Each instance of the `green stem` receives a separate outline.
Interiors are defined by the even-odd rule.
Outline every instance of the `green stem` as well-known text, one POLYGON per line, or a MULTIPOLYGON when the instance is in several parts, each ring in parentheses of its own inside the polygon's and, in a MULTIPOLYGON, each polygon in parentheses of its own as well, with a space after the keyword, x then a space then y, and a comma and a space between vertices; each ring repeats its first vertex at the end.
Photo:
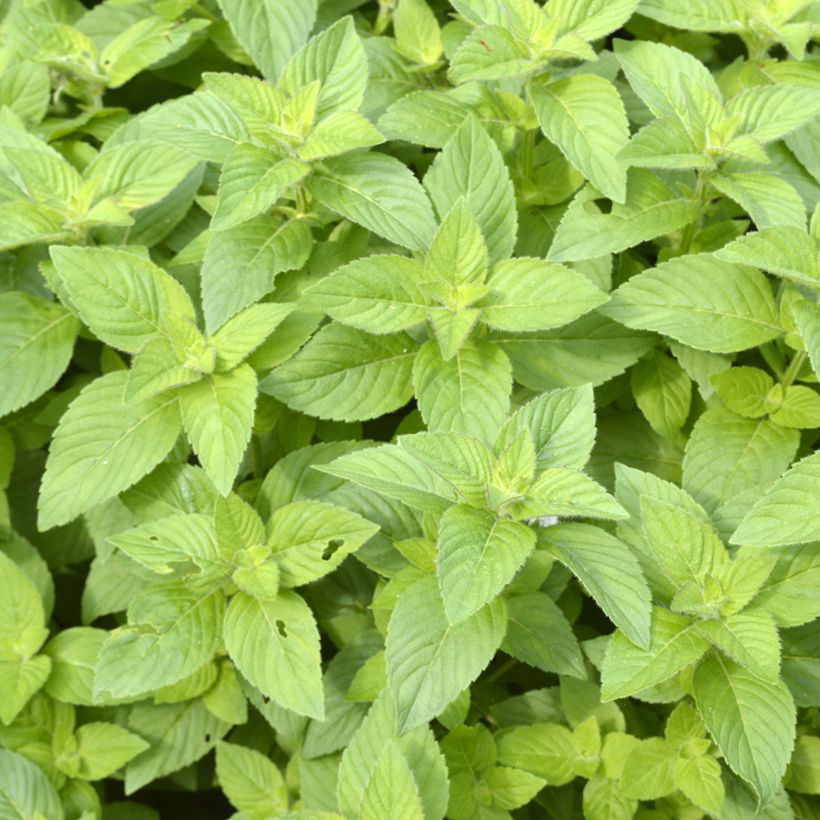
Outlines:
POLYGON ((502 663, 491 673, 484 679, 484 683, 493 683, 504 675, 518 664, 517 659, 511 657, 502 663))
POLYGON ((709 177, 708 173, 698 171, 697 183, 695 191, 695 198, 697 205, 697 213, 695 219, 687 225, 682 236, 679 248, 683 256, 690 253, 695 236, 701 225, 705 207, 708 201, 707 193, 709 177))
POLYGON ((784 391, 794 382, 807 357, 806 351, 800 351, 795 355, 782 377, 781 384, 784 391))

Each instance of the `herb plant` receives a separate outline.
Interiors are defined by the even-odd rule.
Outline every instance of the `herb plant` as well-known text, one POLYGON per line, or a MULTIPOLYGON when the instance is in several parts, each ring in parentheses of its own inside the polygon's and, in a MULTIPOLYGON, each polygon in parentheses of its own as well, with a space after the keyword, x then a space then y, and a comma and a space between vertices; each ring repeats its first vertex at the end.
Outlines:
POLYGON ((368 820, 674 820, 820 817, 820 163, 820 2, 813 0, 354 0, 0 0, 0 818, 11 820, 155 820, 161 818, 368 820))

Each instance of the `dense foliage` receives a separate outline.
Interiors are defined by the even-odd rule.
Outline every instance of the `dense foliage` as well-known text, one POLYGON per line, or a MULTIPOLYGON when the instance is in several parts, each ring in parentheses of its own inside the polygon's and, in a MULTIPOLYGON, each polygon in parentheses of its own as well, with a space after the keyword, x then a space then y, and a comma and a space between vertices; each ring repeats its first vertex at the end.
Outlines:
POLYGON ((117 820, 298 817, 397 820, 772 818, 820 818, 820 414, 820 62, 810 53, 820 17, 818 0, 439 0, 111 0, 0 0, 0 819, 117 820))

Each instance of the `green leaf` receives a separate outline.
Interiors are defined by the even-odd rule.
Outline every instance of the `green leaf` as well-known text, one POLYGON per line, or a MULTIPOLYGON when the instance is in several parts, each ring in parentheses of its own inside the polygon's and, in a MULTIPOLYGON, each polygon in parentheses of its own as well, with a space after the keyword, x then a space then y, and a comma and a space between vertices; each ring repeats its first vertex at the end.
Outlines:
POLYGON ((578 752, 572 733, 567 727, 557 724, 536 722, 530 725, 517 727, 501 735, 497 742, 499 763, 524 770, 544 779, 549 786, 561 786, 576 778, 573 765, 578 752))
POLYGON ((7 749, 0 749, 0 816, 9 820, 26 820, 39 817, 60 820, 65 816, 61 802, 56 790, 41 768, 23 756, 7 749))
POLYGON ((179 582, 171 582, 150 586, 132 600, 128 610, 129 624, 110 633, 100 650, 94 685, 95 697, 125 698, 150 692, 179 682, 212 658, 221 643, 221 629, 225 607, 223 594, 217 590, 204 594, 190 590, 179 582))
POLYGON ((580 471, 561 467, 549 468, 539 475, 527 490, 523 499, 519 503, 513 502, 511 509, 518 518, 529 518, 550 515, 607 519, 625 518, 626 514, 619 504, 596 482, 580 471))
POLYGON ((722 193, 739 204, 752 218, 759 229, 765 229, 772 226, 792 226, 802 230, 805 226, 806 217, 804 204, 797 190, 787 180, 772 174, 749 172, 735 172, 714 176, 710 183, 722 193))
POLYGON ((107 634, 104 630, 88 627, 77 626, 62 630, 49 641, 42 650, 51 660, 51 673, 43 689, 49 696, 60 702, 88 706, 94 705, 93 684, 98 655, 107 634))
POLYGON ((627 171, 616 156, 629 140, 629 128, 622 100, 614 86, 605 78, 591 74, 576 74, 546 85, 535 85, 532 89, 533 102, 542 131, 549 140, 557 145, 572 164, 604 195, 617 202, 623 203, 626 198, 627 171))
POLYGON ((500 263, 494 268, 487 282, 491 292, 478 303, 481 310, 481 321, 494 329, 516 332, 538 331, 565 325, 606 302, 607 295, 591 284, 587 278, 561 265, 532 258, 520 257, 500 263))
POLYGON ((617 290, 602 311, 613 319, 634 328, 660 332, 694 348, 721 353, 735 352, 769 341, 782 333, 770 287, 764 276, 757 271, 717 260, 711 256, 703 254, 672 259, 631 279, 617 290))
POLYGON ((236 744, 222 741, 216 745, 216 771, 220 786, 234 807, 240 811, 278 813, 286 810, 288 805, 287 790, 283 777, 276 765, 258 751, 236 744))
POLYGON ((256 404, 257 388, 256 374, 249 364, 243 364, 227 373, 211 373, 195 383, 182 388, 180 392, 180 407, 186 433, 198 458, 221 494, 226 496, 233 485, 250 438, 256 404))
POLYGON ((556 232, 548 255, 549 261, 564 262, 591 259, 610 253, 619 252, 638 244, 678 230, 693 221, 697 215, 697 205, 649 171, 637 168, 629 171, 625 203, 614 202, 609 213, 603 213, 594 201, 599 197, 595 189, 585 188, 575 198, 565 212, 556 232))
POLYGON ((445 361, 436 343, 430 340, 421 347, 413 365, 413 381, 419 408, 429 430, 462 433, 488 441, 494 439, 509 410, 509 397, 512 387, 512 371, 506 355, 496 346, 481 340, 468 340, 452 359, 445 361))
POLYGON ((813 303, 805 302, 798 302, 794 307, 793 311, 796 323, 804 342, 808 356, 815 374, 820 373, 820 308, 813 303))
POLYGON ((584 679, 586 671, 578 642, 564 614, 549 596, 540 592, 513 596, 507 599, 508 626, 502 649, 513 657, 543 671, 584 679), (549 641, 544 640, 544 635, 549 635, 549 641))
POLYGON ((423 181, 440 216, 448 214, 461 197, 465 198, 470 211, 477 221, 486 242, 490 263, 494 264, 509 257, 515 245, 517 226, 517 214, 512 182, 500 151, 476 118, 469 116, 436 157, 423 181))
POLYGON ((400 256, 387 254, 363 257, 344 266, 307 289, 305 294, 331 317, 347 325, 374 334, 392 333, 408 329, 425 321, 433 300, 419 287, 424 275, 423 267, 417 261, 400 256))
POLYGON ((818 256, 816 244, 804 230, 788 225, 781 225, 774 227, 770 227, 742 236, 716 252, 716 257, 735 264, 758 267, 771 273, 811 285, 816 285, 820 279, 820 260, 818 256))
POLYGON ((272 550, 272 556, 279 567, 281 585, 289 587, 300 586, 315 580, 334 570, 349 555, 370 539, 378 530, 378 526, 349 511, 331 504, 308 500, 288 504, 276 510, 268 523, 267 532, 267 542, 272 550))
POLYGON ((341 216, 363 226, 388 240, 411 250, 425 250, 430 246, 435 230, 435 220, 427 195, 414 175, 403 163, 393 157, 375 152, 326 159, 306 183, 309 193, 321 203, 341 216))
POLYGON ((508 30, 498 25, 487 25, 475 28, 461 43, 452 58, 448 76, 453 83, 458 84, 479 80, 497 80, 521 76, 534 68, 536 64, 530 55, 529 49, 508 30))
POLYGON ((767 414, 770 409, 766 399, 774 384, 773 379, 765 371, 752 367, 740 366, 712 375, 710 379, 715 391, 727 407, 733 412, 745 418, 759 418, 767 414))
POLYGON ((631 387, 636 402, 644 416, 656 432, 667 438, 674 438, 687 419, 690 408, 692 383, 676 360, 655 349, 650 356, 638 362, 631 372, 631 387))
POLYGON ((201 271, 204 314, 208 331, 213 332, 238 312, 251 305, 273 289, 276 277, 284 271, 301 268, 309 256, 312 245, 310 230, 303 221, 296 219, 281 221, 274 216, 262 215, 214 234, 208 243, 201 271))
POLYGON ((753 602, 753 607, 759 607, 772 614, 779 626, 798 626, 813 620, 820 615, 820 604, 815 593, 820 577, 820 553, 816 550, 815 543, 777 549, 777 559, 768 578, 761 587, 753 602))
POLYGON ((85 169, 83 186, 78 193, 79 198, 88 198, 89 204, 108 200, 118 207, 126 211, 136 210, 160 201, 175 189, 198 163, 197 158, 179 148, 151 141, 122 144, 99 154, 85 169))
POLYGON ((426 578, 417 582, 400 596, 389 623, 386 644, 388 684, 396 699, 400 732, 412 729, 430 720, 438 714, 485 669, 500 645, 506 628, 506 611, 502 599, 497 599, 455 625, 448 622, 442 597, 434 579, 426 578))
POLYGON ((282 707, 321 721, 324 717, 324 697, 322 685, 319 634, 313 615, 304 600, 293 591, 285 590, 274 600, 257 600, 240 591, 232 598, 225 615, 224 639, 228 653, 242 674, 266 696, 282 707))
POLYGON ((612 3, 605 0, 559 0, 550 7, 550 13, 559 19, 561 33, 570 32, 589 41, 595 40, 620 28, 632 16, 638 5, 638 0, 616 0, 612 3))
POLYGON ((562 524, 542 530, 539 534, 539 546, 563 563, 578 577, 582 584, 608 617, 638 646, 648 648, 650 644, 651 595, 637 559, 623 542, 595 526, 584 524, 562 524))
POLYGON ((0 224, 0 250, 4 251, 35 243, 59 241, 66 237, 60 213, 44 205, 23 201, 21 202, 7 202, 0 204, 0 216, 3 220, 0 224))
POLYGON ((529 527, 506 519, 498 519, 492 513, 465 505, 456 505, 446 511, 440 521, 438 542, 437 573, 444 609, 449 622, 454 625, 472 615, 499 595, 527 558, 535 545, 535 535, 529 527))
POLYGON ((305 44, 315 23, 317 7, 316 0, 302 0, 284 5, 271 0, 249 3, 244 0, 219 0, 219 6, 238 40, 253 59, 265 78, 272 82, 276 80, 290 57, 305 44))
POLYGON ((141 753, 149 748, 149 744, 139 736, 115 724, 100 722, 92 722, 80 726, 76 732, 77 752, 79 759, 78 777, 88 781, 101 780, 111 775, 141 753))
POLYGON ((794 751, 785 778, 785 784, 790 791, 806 794, 820 794, 820 738, 809 735, 802 735, 797 737, 794 751))
POLYGON ((71 358, 79 323, 70 313, 59 305, 24 292, 8 292, 0 295, 0 378, 5 387, 0 398, 0 417, 30 403, 54 385, 66 369, 71 358))
POLYGON ((731 543, 770 547, 807 543, 820 539, 820 524, 817 513, 818 509, 817 495, 820 484, 820 454, 814 454, 803 459, 795 464, 771 487, 760 497, 741 523, 731 538, 731 543))
POLYGON ((64 414, 55 432, 40 490, 38 525, 42 531, 66 522, 128 488, 154 468, 173 446, 181 429, 177 397, 159 396, 126 406, 122 400, 127 375, 125 371, 116 371, 93 381, 83 389, 64 414))
MULTIPOLYGON (((352 17, 348 16, 343 18, 312 38, 305 46, 289 60, 282 73, 280 80, 280 88, 291 96, 313 81, 319 81, 320 87, 316 116, 321 119, 326 115, 338 110, 358 110, 363 100, 368 78, 367 58, 360 39, 356 32, 352 17)), ((303 7, 306 0, 298 0, 303 7)))
POLYGON ((669 169, 710 169, 713 163, 698 146, 683 123, 672 117, 665 117, 651 122, 632 136, 628 144, 619 152, 618 157, 624 164, 633 167, 669 169))
POLYGON ((715 647, 756 676, 770 683, 778 683, 780 668, 780 642, 773 618, 768 612, 750 611, 734 614, 722 620, 707 620, 700 623, 698 629, 715 647))
POLYGON ((425 816, 418 788, 406 759, 395 744, 390 744, 382 753, 377 761, 371 777, 364 791, 359 816, 363 820, 379 820, 386 817, 401 817, 410 820, 422 820, 425 816))
POLYGON ((641 800, 653 800, 661 798, 673 792, 676 788, 675 777, 676 764, 678 756, 676 750, 664 739, 655 737, 644 740, 634 746, 626 759, 620 780, 619 793, 623 796, 641 800))
POLYGON ((708 756, 701 756, 690 758, 679 758, 675 768, 675 786, 682 791, 684 795, 696 805, 705 811, 719 814, 723 806, 725 795, 724 787, 721 778, 721 768, 717 760, 708 756))
POLYGON ((195 313, 189 297, 183 288, 174 278, 145 258, 130 252, 105 247, 91 248, 56 246, 51 248, 51 256, 62 284, 82 319, 101 341, 130 353, 136 353, 154 336, 161 335, 173 338, 176 325, 186 322, 195 323, 195 313))
POLYGON ((717 744, 730 768, 752 786, 760 801, 764 804, 775 795, 779 788, 793 749, 795 732, 795 706, 785 683, 765 683, 734 663, 712 655, 697 667, 693 680, 694 694, 698 707, 710 733, 717 744))
POLYGON ((756 85, 745 89, 731 98, 726 105, 727 113, 738 118, 738 131, 747 134, 759 142, 765 144, 782 138, 792 131, 813 120, 820 112, 820 92, 815 89, 793 85, 756 85))
POLYGON ((195 762, 208 753, 230 728, 229 724, 218 719, 210 713, 200 699, 177 704, 155 705, 149 702, 143 702, 134 706, 128 718, 129 729, 150 743, 150 748, 129 762, 126 767, 125 794, 129 795, 157 778, 177 771, 195 762))
POLYGON ((778 478, 789 466, 797 450, 799 438, 795 431, 782 428, 769 421, 744 419, 721 407, 713 407, 704 412, 695 424, 686 447, 683 463, 683 488, 709 511, 745 491, 759 490, 778 478))
POLYGON ((330 324, 320 330, 298 354, 272 372, 260 385, 261 390, 284 402, 294 409, 324 418, 345 421, 365 420, 390 412, 406 404, 412 397, 411 373, 416 351, 416 343, 404 333, 376 337, 340 324, 330 324))
POLYGON ((48 66, 23 60, 6 67, 0 79, 0 106, 7 106, 24 121, 28 123, 39 123, 45 115, 49 105, 51 92, 48 66))
POLYGON ((608 645, 601 671, 602 687, 601 700, 608 701, 639 693, 667 680, 699 659, 708 650, 708 642, 699 633, 692 620, 660 607, 653 607, 652 614, 650 640, 646 648, 637 647, 621 630, 615 632, 608 645))
POLYGON ((215 349, 217 371, 227 371, 237 367, 276 330, 281 323, 294 309, 293 304, 283 304, 265 303, 253 305, 232 317, 214 334, 210 341, 215 349))

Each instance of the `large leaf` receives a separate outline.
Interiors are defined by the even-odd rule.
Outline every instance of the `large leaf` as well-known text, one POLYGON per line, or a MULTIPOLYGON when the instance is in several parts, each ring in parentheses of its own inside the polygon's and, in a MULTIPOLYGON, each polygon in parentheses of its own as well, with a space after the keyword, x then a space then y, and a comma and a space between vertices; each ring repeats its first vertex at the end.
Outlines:
POLYGON ((728 765, 753 787, 761 801, 765 803, 775 795, 779 788, 793 749, 795 734, 795 707, 788 689, 784 683, 766 683, 733 662, 713 655, 698 666, 693 679, 694 694, 700 712, 711 735, 720 748, 728 765))
POLYGON ((324 418, 348 421, 369 419, 397 409, 407 403, 412 396, 411 373, 417 345, 406 333, 375 337, 358 330, 334 323, 322 328, 297 355, 273 371, 260 385, 262 391, 270 394, 297 410, 324 418))
POLYGON ((673 259, 630 279, 613 294, 610 302, 600 310, 612 318, 632 328, 657 331, 697 349, 721 353, 735 352, 769 341, 782 333, 770 287, 765 278, 757 271, 717 260, 709 255, 696 255, 673 259))
POLYGON ((322 685, 319 633, 311 611, 302 598, 292 591, 284 590, 274 600, 258 600, 240 591, 232 599, 226 612, 224 637, 227 651, 241 673, 265 695, 284 708, 320 720, 324 719, 324 697, 322 685))
POLYGON ((587 524, 561 524, 539 532, 539 546, 567 566, 579 579, 589 593, 615 625, 619 627, 628 638, 640 647, 648 648, 650 644, 651 595, 637 559, 626 544, 603 530, 587 524))
POLYGON ((219 0, 219 4, 235 35, 268 80, 275 81, 291 55, 297 51, 306 42, 315 21, 317 6, 316 0, 305 0, 284 4, 271 0, 219 0))
POLYGON ((396 701, 400 731, 404 732, 426 723, 438 714, 485 669, 501 644, 506 627, 506 611, 502 599, 497 599, 455 625, 448 623, 443 601, 435 579, 429 578, 418 581, 401 595, 389 623, 386 645, 388 683, 396 701))
POLYGON ((622 100, 614 86, 605 78, 591 74, 575 74, 547 85, 534 85, 532 95, 541 128, 548 139, 557 145, 569 160, 601 193, 617 202, 625 202, 627 177, 626 169, 616 157, 629 139, 629 128, 622 100))
POLYGON ((181 423, 176 396, 158 396, 133 404, 124 404, 122 399, 127 373, 119 370, 97 379, 84 388, 61 418, 52 442, 40 490, 38 526, 44 530, 68 521, 128 488, 153 469, 174 445, 181 428, 181 423))
POLYGON ((55 788, 40 768, 33 762, 11 750, 0 749, 0 816, 5 820, 26 820, 39 817, 60 820, 65 816, 62 804, 55 788))
POLYGON ((816 453, 796 463, 759 499, 744 518, 732 537, 732 543, 774 547, 820 540, 820 454, 816 453))
POLYGON ((55 384, 63 373, 70 361, 79 324, 71 314, 61 306, 23 292, 10 292, 0 295, 0 381, 4 386, 0 399, 0 417, 31 402, 55 384))

